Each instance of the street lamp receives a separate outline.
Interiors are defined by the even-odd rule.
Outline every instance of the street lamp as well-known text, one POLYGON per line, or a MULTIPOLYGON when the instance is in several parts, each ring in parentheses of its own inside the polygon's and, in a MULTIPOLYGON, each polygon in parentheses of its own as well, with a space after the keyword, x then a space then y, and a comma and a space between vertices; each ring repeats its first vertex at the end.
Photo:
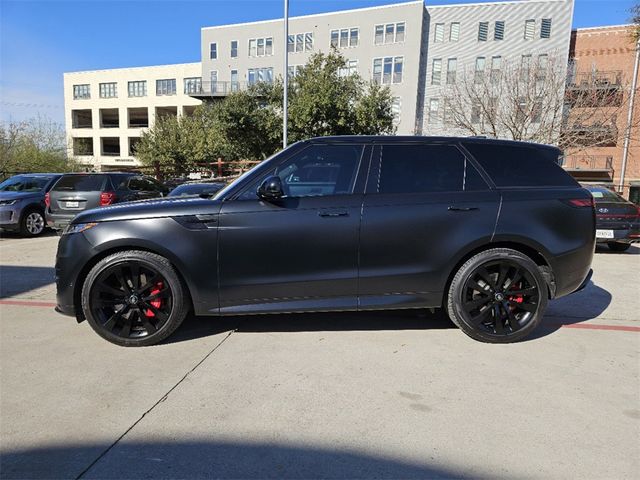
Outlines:
POLYGON ((284 40, 283 44, 284 58, 283 91, 283 148, 287 148, 287 134, 288 112, 288 45, 288 8, 289 0, 284 0, 284 40))

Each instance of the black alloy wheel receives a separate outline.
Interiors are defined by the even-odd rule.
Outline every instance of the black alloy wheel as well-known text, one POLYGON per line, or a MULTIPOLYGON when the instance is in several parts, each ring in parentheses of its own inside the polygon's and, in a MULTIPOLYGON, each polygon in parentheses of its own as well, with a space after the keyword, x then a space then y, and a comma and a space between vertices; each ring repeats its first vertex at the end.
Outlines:
POLYGON ((460 328, 473 338, 492 343, 508 343, 522 339, 538 325, 546 309, 548 292, 546 284, 536 264, 520 252, 508 249, 494 249, 479 254, 473 257, 461 268, 452 283, 449 302, 449 312, 451 317, 460 328))
POLYGON ((97 333, 113 343, 125 346, 141 346, 154 344, 170 335, 184 319, 187 310, 181 283, 174 270, 166 259, 158 255, 147 252, 119 252, 100 261, 87 276, 82 295, 83 311, 88 321, 97 333))

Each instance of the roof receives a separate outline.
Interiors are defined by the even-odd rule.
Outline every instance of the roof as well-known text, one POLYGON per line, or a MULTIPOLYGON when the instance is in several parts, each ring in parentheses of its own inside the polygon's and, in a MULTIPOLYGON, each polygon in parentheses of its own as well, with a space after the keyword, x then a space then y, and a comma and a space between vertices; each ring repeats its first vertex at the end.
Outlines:
POLYGON ((551 148, 557 149, 559 147, 538 143, 503 139, 499 139, 480 137, 432 136, 384 135, 370 136, 346 135, 344 136, 334 136, 316 137, 305 140, 304 142, 315 143, 415 143, 427 141, 431 143, 453 143, 462 142, 467 143, 508 145, 513 146, 529 146, 551 148))

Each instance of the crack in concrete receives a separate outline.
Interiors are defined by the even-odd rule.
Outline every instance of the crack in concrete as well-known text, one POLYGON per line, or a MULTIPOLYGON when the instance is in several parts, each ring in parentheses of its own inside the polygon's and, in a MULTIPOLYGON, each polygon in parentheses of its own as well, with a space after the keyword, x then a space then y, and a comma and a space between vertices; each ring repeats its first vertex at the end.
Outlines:
POLYGON ((75 480, 79 480, 87 473, 134 428, 154 409, 160 404, 167 400, 168 396, 192 373, 212 355, 231 335, 237 331, 237 328, 228 332, 228 334, 210 351, 198 362, 174 385, 158 400, 147 410, 130 426, 108 447, 75 478, 75 480))

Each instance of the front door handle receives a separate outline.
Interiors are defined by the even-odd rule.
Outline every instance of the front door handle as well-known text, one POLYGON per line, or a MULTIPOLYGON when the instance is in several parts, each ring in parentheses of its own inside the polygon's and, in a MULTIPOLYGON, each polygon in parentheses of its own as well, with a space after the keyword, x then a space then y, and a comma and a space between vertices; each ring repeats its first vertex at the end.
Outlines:
POLYGON ((471 211, 478 210, 478 207, 463 207, 449 206, 448 209, 450 211, 471 211))
POLYGON ((324 211, 319 211, 318 214, 321 217, 331 217, 329 218, 338 217, 345 217, 349 215, 347 211, 345 210, 322 210, 324 211))

